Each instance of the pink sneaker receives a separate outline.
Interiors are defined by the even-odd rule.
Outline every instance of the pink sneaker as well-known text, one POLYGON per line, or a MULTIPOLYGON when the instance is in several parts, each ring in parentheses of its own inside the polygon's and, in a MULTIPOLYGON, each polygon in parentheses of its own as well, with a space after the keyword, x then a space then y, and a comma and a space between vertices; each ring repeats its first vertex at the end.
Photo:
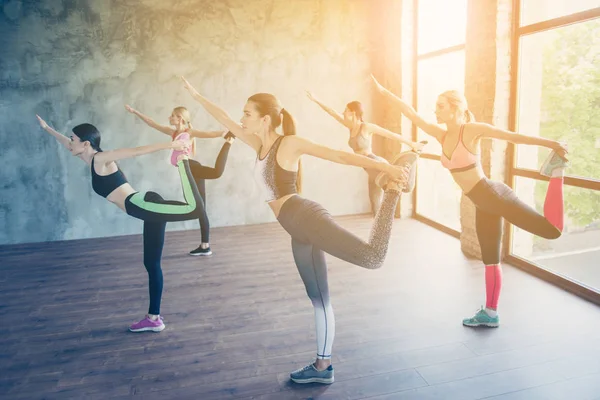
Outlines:
POLYGON ((130 326, 129 329, 132 332, 142 332, 147 331, 158 332, 162 331, 165 327, 162 317, 158 316, 160 317, 156 320, 152 320, 147 315, 145 318, 138 322, 130 326))
MULTIPOLYGON (((173 150, 172 154, 171 155, 171 163, 173 166, 177 166, 177 159, 180 155, 184 154, 185 155, 189 155, 189 150, 185 151, 184 149, 183 151, 173 150)), ((190 136, 187 132, 183 132, 173 139, 174 141, 177 140, 188 141, 190 140, 190 136)))

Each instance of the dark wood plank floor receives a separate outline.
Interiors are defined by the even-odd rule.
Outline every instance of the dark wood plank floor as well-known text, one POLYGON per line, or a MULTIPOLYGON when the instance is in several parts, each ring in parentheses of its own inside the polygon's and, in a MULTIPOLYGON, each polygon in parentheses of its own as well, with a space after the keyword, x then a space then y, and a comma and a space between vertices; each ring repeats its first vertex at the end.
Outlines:
MULTIPOLYGON (((600 308, 511 267, 505 266, 500 329, 471 329, 461 326, 461 319, 474 313, 484 298, 483 269, 478 261, 464 259, 457 240, 413 220, 396 220, 385 267, 372 272, 329 257, 331 290, 337 323, 333 362, 336 369, 336 382, 330 386, 290 384, 289 372, 312 361, 315 351, 313 311, 293 262, 288 235, 276 224, 213 229, 213 257, 197 259, 186 254, 197 245, 197 232, 168 232, 163 262, 165 285, 162 311, 167 327, 162 333, 128 333, 127 327, 147 312, 147 276, 141 262, 141 236, 0 247, 0 318, 2 329, 0 352, 0 399, 97 399, 120 398, 166 399, 484 399, 600 399, 600 308)), ((366 217, 343 217, 338 222, 366 239, 372 221, 366 217)))

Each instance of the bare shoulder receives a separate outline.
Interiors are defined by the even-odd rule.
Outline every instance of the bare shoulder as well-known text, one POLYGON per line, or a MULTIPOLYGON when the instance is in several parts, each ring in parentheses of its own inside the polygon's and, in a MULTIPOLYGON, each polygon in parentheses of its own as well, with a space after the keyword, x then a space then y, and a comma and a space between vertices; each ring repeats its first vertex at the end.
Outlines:
POLYGON ((286 147, 293 148, 300 147, 304 146, 313 142, 305 138, 295 135, 288 135, 286 136, 284 135, 281 140, 281 147, 286 147))
POLYGON ((110 151, 105 152, 103 151, 95 154, 92 160, 92 164, 96 173, 100 175, 106 175, 115 172, 118 168, 116 163, 110 156, 110 151))
POLYGON ((466 139, 474 140, 478 138, 487 130, 492 126, 486 123, 480 122, 469 122, 464 125, 463 136, 466 139))

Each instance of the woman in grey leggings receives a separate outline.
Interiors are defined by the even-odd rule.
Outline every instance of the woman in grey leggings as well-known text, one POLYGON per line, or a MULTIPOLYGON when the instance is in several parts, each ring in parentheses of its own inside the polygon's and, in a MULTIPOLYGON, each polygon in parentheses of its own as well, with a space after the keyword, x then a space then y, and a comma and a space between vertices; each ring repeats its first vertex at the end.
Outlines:
MULTIPOLYGON (((378 125, 363 120, 363 113, 362 104, 358 101, 352 101, 347 104, 342 115, 323 103, 315 97, 311 92, 307 92, 307 97, 349 130, 348 146, 357 154, 363 155, 376 160, 385 161, 382 157, 375 155, 372 150, 372 136, 376 135, 408 145, 412 151, 420 153, 427 142, 425 141, 419 143, 408 140, 404 138, 400 135, 383 128, 378 125)), ((378 210, 382 198, 383 190, 375 183, 375 179, 380 171, 375 170, 365 169, 368 175, 368 181, 369 195, 372 213, 374 216, 378 210)), ((406 193, 413 191, 415 183, 415 169, 409 178, 409 184, 402 190, 406 193)))
POLYGON ((273 95, 264 93, 255 94, 249 98, 244 108, 240 126, 223 110, 198 93, 184 78, 185 88, 215 118, 237 137, 256 151, 255 178, 264 191, 268 203, 280 223, 292 238, 292 248, 295 261, 315 311, 317 338, 317 356, 315 362, 291 373, 291 379, 298 383, 332 383, 334 379, 331 354, 335 328, 333 311, 330 303, 327 279, 326 253, 364 268, 373 269, 381 267, 386 255, 396 204, 405 185, 411 168, 414 168, 418 155, 414 152, 402 153, 392 164, 351 153, 330 149, 295 135, 294 120, 273 95), (376 180, 377 184, 384 189, 383 201, 375 217, 369 241, 366 242, 339 226, 322 206, 299 196, 300 186, 300 157, 305 154, 339 163, 381 171, 376 180), (283 136, 275 131, 282 125, 283 136))

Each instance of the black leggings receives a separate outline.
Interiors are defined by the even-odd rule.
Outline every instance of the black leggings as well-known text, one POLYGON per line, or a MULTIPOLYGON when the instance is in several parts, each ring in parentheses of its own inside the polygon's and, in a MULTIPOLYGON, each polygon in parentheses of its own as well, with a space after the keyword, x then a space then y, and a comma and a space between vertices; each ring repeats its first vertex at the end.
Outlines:
MULTIPOLYGON (((163 288, 163 275, 161 265, 161 260, 165 239, 166 221, 145 220, 143 225, 144 265, 148 274, 150 304, 148 314, 159 315, 163 288)), ((145 201, 158 204, 165 204, 178 205, 183 203, 171 200, 165 200, 157 193, 149 191, 145 193, 144 198, 145 201)))
POLYGON ((160 309, 163 286, 163 275, 161 267, 161 263, 162 251, 164 246, 166 222, 151 222, 145 221, 143 229, 144 261, 144 265, 147 271, 149 279, 149 293, 150 301, 148 313, 154 315, 160 315, 160 309))
POLYGON ((185 202, 170 200, 165 200, 157 193, 150 191, 144 194, 136 192, 127 197, 125 207, 128 214, 144 221, 143 234, 144 255, 143 260, 148 274, 150 303, 148 314, 159 315, 163 286, 163 277, 161 265, 162 252, 164 247, 166 223, 172 221, 183 221, 198 218, 198 211, 201 210, 202 200, 192 177, 188 160, 178 162, 178 166, 185 202))
POLYGON ((561 236, 561 231, 551 223, 547 219, 517 197, 514 191, 503 183, 495 182, 483 177, 466 196, 473 201, 476 207, 476 231, 482 254, 484 265, 494 265, 500 263, 501 249, 501 240, 503 228, 503 217, 512 224, 533 234, 548 239, 555 239, 561 236))
POLYGON ((190 160, 190 166, 192 175, 197 185, 198 191, 202 199, 202 203, 198 210, 201 233, 201 239, 202 243, 208 243, 210 226, 208 217, 206 211, 206 195, 205 180, 210 179, 217 179, 223 174, 227 159, 228 153, 232 144, 226 141, 217 157, 214 168, 204 166, 199 162, 194 160, 190 160))
POLYGON ((202 209, 202 200, 192 176, 188 159, 178 162, 178 168, 185 202, 171 200, 167 201, 152 191, 144 194, 137 192, 130 194, 125 201, 125 207, 127 214, 144 221, 157 222, 170 222, 185 221, 198 218, 199 213, 202 209))

